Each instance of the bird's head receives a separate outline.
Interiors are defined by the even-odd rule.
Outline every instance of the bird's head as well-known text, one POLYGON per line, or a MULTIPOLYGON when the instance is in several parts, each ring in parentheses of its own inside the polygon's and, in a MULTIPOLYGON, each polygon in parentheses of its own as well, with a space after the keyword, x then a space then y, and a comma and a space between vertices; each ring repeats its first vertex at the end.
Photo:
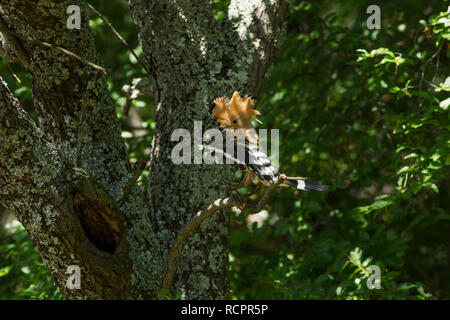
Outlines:
POLYGON ((221 127, 235 129, 252 129, 251 120, 256 115, 260 115, 260 112, 254 109, 255 100, 250 97, 241 98, 240 93, 236 90, 230 100, 223 97, 216 98, 212 104, 212 113, 219 123, 221 127))

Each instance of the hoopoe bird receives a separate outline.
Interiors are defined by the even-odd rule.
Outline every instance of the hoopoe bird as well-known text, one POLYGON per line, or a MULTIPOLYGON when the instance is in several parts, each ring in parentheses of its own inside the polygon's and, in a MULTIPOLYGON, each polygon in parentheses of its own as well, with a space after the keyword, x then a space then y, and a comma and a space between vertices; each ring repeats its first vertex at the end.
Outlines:
MULTIPOLYGON (((234 132, 233 155, 226 151, 223 153, 226 158, 230 158, 239 164, 245 166, 247 172, 242 182, 246 187, 255 178, 267 187, 278 182, 279 176, 278 169, 273 166, 269 158, 263 149, 258 146, 258 137, 251 123, 253 117, 261 113, 253 108, 255 104, 255 100, 250 97, 241 98, 240 93, 236 90, 230 100, 223 97, 216 98, 210 106, 210 110, 220 125, 226 131, 234 132)), ((314 191, 322 191, 327 190, 328 186, 313 182, 307 181, 301 177, 287 177, 280 185, 286 187, 290 186, 299 190, 314 191)))
POLYGON ((245 135, 245 139, 252 143, 257 144, 258 142, 258 137, 251 123, 253 117, 260 114, 260 112, 252 108, 255 104, 255 100, 251 97, 246 97, 242 99, 238 91, 235 91, 230 101, 223 97, 219 97, 214 100, 210 107, 211 112, 219 123, 221 127, 233 131, 241 129, 245 135))

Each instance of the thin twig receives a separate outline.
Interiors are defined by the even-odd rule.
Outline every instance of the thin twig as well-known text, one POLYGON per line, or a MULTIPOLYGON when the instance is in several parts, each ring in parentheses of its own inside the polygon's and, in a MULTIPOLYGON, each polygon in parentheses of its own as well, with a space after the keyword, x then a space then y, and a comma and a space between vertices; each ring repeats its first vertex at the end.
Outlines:
MULTIPOLYGON (((423 66, 423 70, 421 74, 421 78, 419 84, 419 90, 422 90, 425 73, 427 65, 430 62, 435 58, 438 57, 437 63, 436 67, 435 72, 432 79, 430 80, 433 82, 437 73, 437 70, 439 66, 439 55, 442 49, 444 41, 441 41, 441 42, 439 45, 438 49, 430 58, 426 60, 423 66)), ((425 100, 425 98, 421 98, 419 101, 419 107, 422 107, 423 103, 425 100)))
POLYGON ((435 89, 439 89, 439 86, 438 86, 431 82, 426 80, 427 79, 423 80, 428 84, 435 89))
POLYGON ((262 185, 260 182, 252 191, 247 193, 243 198, 242 196, 242 201, 246 202, 247 201, 253 196, 258 193, 262 186, 262 185))
MULTIPOLYGON (((33 71, 33 68, 31 64, 28 56, 23 46, 16 36, 10 31, 2 17, 0 17, 0 31, 3 35, 6 41, 13 50, 17 57, 20 62, 24 65, 31 71, 33 71)), ((68 50, 58 46, 45 42, 37 41, 37 42, 47 47, 57 49, 70 56, 77 59, 86 64, 96 69, 101 71, 105 74, 107 73, 106 69, 91 62, 83 58, 68 50)), ((35 40, 29 40, 35 42, 35 40)))
POLYGON ((3 17, 0 16, 0 33, 2 33, 3 37, 8 45, 12 49, 16 56, 19 61, 28 69, 32 72, 33 70, 29 57, 25 49, 20 41, 9 28, 3 17))
POLYGON ((367 270, 362 266, 362 264, 355 261, 348 255, 347 254, 347 258, 349 261, 350 262, 357 266, 360 271, 364 273, 367 276, 369 274, 367 270))
POLYGON ((131 53, 136 59, 141 66, 146 70, 147 74, 151 75, 150 74, 150 71, 137 55, 134 51, 129 45, 127 41, 123 38, 113 26, 107 19, 107 18, 102 15, 99 11, 94 8, 91 4, 87 3, 87 7, 98 16, 99 16, 106 25, 110 28, 113 33, 121 42, 131 53))
POLYGON ((40 44, 49 48, 59 50, 66 54, 95 69, 101 71, 106 75, 107 74, 107 70, 103 67, 91 62, 76 54, 68 50, 53 44, 47 43, 48 42, 36 41, 40 44))
POLYGON ((431 80, 432 83, 435 80, 439 66, 440 62, 440 53, 443 47, 443 45, 444 41, 442 41, 439 46, 438 50, 435 54, 435 57, 437 57, 437 63, 436 61, 435 71, 433 76, 431 80))
MULTIPOLYGON (((0 15, 0 31, 4 37, 4 38, 16 55, 17 59, 26 67, 33 73, 34 69, 31 63, 27 53, 25 49, 20 41, 8 27, 4 20, 0 15)), ((87 60, 76 54, 68 50, 53 44, 36 40, 30 39, 26 39, 34 43, 37 43, 49 48, 58 50, 82 62, 83 63, 103 72, 106 76, 107 70, 104 68, 87 60)))
POLYGON ((139 160, 135 165, 133 171, 133 172, 130 177, 125 184, 122 193, 122 195, 118 202, 120 203, 127 198, 128 194, 129 194, 139 178, 146 167, 147 163, 145 160, 139 160))
MULTIPOLYGON (((402 187, 405 188, 406 188, 407 184, 408 184, 408 180, 410 176, 409 172, 407 173, 406 173, 404 182, 402 187)), ((413 161, 413 158, 410 158, 408 162, 408 167, 410 167, 413 161)))
POLYGON ((10 72, 15 79, 18 84, 21 84, 21 81, 15 73, 11 66, 10 65, 6 60, 5 58, 4 61, 10 72))
POLYGON ((179 261, 181 253, 187 238, 191 236, 201 223, 220 209, 228 209, 237 205, 238 203, 237 199, 233 196, 230 197, 216 200, 206 208, 196 213, 194 217, 185 225, 183 227, 178 234, 176 239, 169 253, 169 255, 165 273, 163 277, 161 288, 161 292, 169 292, 172 286, 174 277, 179 261))
POLYGON ((276 183, 269 186, 256 206, 249 206, 249 208, 253 213, 257 213, 261 211, 264 207, 271 193, 280 186, 283 181, 287 178, 284 174, 282 174, 276 183))
POLYGON ((244 203, 239 199, 233 195, 227 198, 216 200, 206 208, 196 213, 194 217, 185 225, 182 228, 178 234, 172 247, 169 253, 165 274, 164 274, 161 286, 161 292, 166 293, 170 292, 181 254, 183 248, 187 240, 195 231, 204 220, 211 216, 216 212, 222 209, 229 209, 236 206, 241 207, 241 205, 255 213, 261 211, 265 205, 271 193, 280 186, 280 184, 287 178, 285 174, 281 174, 277 182, 269 186, 260 200, 256 205, 251 205, 244 203))

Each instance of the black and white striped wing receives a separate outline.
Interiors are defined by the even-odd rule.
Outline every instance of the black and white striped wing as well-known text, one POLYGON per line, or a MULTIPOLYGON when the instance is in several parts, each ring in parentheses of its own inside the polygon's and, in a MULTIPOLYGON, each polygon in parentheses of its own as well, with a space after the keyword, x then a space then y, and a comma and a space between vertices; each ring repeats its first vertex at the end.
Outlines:
POLYGON ((278 179, 278 171, 272 164, 269 158, 263 149, 257 145, 246 141, 242 141, 238 140, 236 143, 237 149, 235 153, 237 155, 239 163, 243 164, 251 171, 257 176, 260 181, 266 184, 270 184, 275 183, 278 179), (243 158, 242 153, 239 152, 240 148, 244 149, 243 158))

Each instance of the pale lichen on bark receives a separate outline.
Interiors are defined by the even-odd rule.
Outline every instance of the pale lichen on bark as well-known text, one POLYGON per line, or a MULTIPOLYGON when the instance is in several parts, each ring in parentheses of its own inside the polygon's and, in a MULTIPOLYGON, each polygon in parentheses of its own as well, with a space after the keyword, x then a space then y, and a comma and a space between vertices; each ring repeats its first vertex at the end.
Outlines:
MULTIPOLYGON (((158 278, 161 267, 159 249, 148 221, 145 200, 134 192, 121 208, 129 223, 126 235, 129 246, 128 254, 134 263, 121 258, 123 265, 129 265, 133 272, 114 275, 109 280, 93 273, 84 284, 83 291, 69 291, 65 288, 65 268, 70 265, 80 265, 85 274, 94 263, 83 252, 89 244, 82 245, 77 253, 74 237, 66 236, 62 230, 66 224, 57 219, 62 215, 69 223, 76 219, 67 201, 71 196, 67 181, 72 178, 71 170, 75 161, 82 98, 89 81, 89 93, 87 102, 87 128, 83 142, 81 167, 100 183, 112 195, 120 193, 121 183, 130 172, 130 167, 113 105, 109 97, 105 76, 60 51, 38 45, 43 41, 64 47, 91 61, 98 62, 93 35, 87 24, 87 16, 83 15, 82 30, 70 30, 66 28, 66 6, 77 4, 84 8, 80 1, 40 1, 32 3, 25 1, 0 1, 3 17, 28 53, 35 70, 32 76, 34 102, 40 119, 40 129, 35 128, 30 131, 42 132, 42 139, 52 146, 59 167, 52 163, 46 168, 36 167, 38 163, 33 163, 0 168, 1 172, 6 171, 12 176, 21 176, 19 171, 28 170, 37 176, 36 190, 28 186, 19 192, 21 200, 10 204, 16 209, 17 215, 37 245, 41 254, 65 296, 69 298, 96 298, 113 296, 111 288, 97 292, 100 284, 116 280, 118 287, 122 281, 118 278, 137 278, 132 288, 124 289, 121 297, 155 297, 159 285, 158 278), (48 194, 42 190, 58 190, 63 200, 48 194), (143 263, 142 252, 147 252, 148 263, 143 263), (47 178, 46 173, 51 169, 56 170, 51 177, 47 178), (55 175, 64 181, 53 181, 55 175), (55 239, 64 245, 55 246, 55 239), (45 206, 38 205, 45 201, 50 202, 45 206), (141 232, 144 225, 147 232, 141 232)), ((21 140, 13 135, 7 135, 7 144, 19 151, 21 140)), ((2 190, 14 185, 14 179, 9 176, 2 181, 2 190)), ((69 235, 75 232, 73 226, 67 226, 69 235)), ((76 241, 85 242, 82 231, 76 241)), ((38 146, 29 146, 30 150, 39 150, 38 146)), ((12 197, 8 194, 7 199, 12 202, 12 197)), ((107 266, 109 257, 104 262, 107 266)))
MULTIPOLYGON (((39 129, 4 84, 0 84, 0 203, 14 210, 34 242, 65 298, 79 299, 92 298, 156 298, 161 281, 165 260, 178 231, 193 214, 224 194, 219 178, 232 174, 232 168, 215 165, 173 165, 170 156, 173 145, 170 138, 174 129, 185 128, 193 132, 193 120, 203 120, 203 130, 217 126, 208 111, 209 96, 228 95, 238 88, 249 94, 259 95, 278 44, 287 3, 283 1, 232 0, 228 15, 220 27, 215 21, 209 1, 191 1, 185 0, 155 1, 129 0, 131 13, 139 33, 146 61, 152 74, 152 91, 156 100, 155 118, 157 123, 151 165, 147 199, 136 186, 124 200, 117 203, 132 172, 113 104, 109 96, 105 74, 59 50, 41 45, 44 41, 68 50, 88 61, 99 64, 100 60, 96 51, 93 34, 88 25, 86 8, 81 0, 56 1, 0 0, 1 15, 11 32, 21 43, 29 59, 33 90, 33 101, 39 117, 39 129), (120 224, 120 233, 111 252, 96 244, 86 227, 84 219, 97 215, 115 226, 120 224), (76 161, 83 100, 87 87, 86 122, 82 142, 80 167, 86 175, 86 181, 79 179, 73 168, 76 161), (82 290, 71 291, 66 288, 66 270, 69 265, 80 265, 84 277, 82 290), (75 4, 82 8, 82 30, 66 29, 67 7, 75 4), (97 198, 83 191, 86 185, 97 190, 97 198)), ((189 240, 183 252, 175 289, 183 290, 183 298, 226 298, 228 294, 228 268, 229 216, 223 212, 203 222, 199 230, 189 240)), ((17 61, 7 45, 3 40, 1 53, 17 61)))
MULTIPOLYGON (((208 113, 208 98, 213 95, 228 95, 240 87, 245 93, 259 95, 266 73, 274 55, 262 55, 261 50, 275 53, 276 47, 270 42, 271 36, 249 28, 274 23, 282 25, 278 20, 286 13, 287 3, 275 1, 231 1, 228 15, 220 28, 212 15, 209 2, 176 1, 160 2, 156 1, 130 0, 131 13, 138 29, 146 61, 151 66, 156 88, 156 115, 157 127, 148 190, 151 213, 162 248, 167 253, 178 231, 195 212, 224 195, 219 177, 230 176, 230 167, 224 170, 223 166, 173 165, 170 158, 170 151, 174 144, 170 140, 170 133, 177 128, 185 128, 192 132, 194 119, 203 121, 205 130, 216 125, 208 113), (239 15, 235 14, 238 8, 243 8, 239 15), (280 15, 272 17, 279 9, 280 15)), ((227 215, 219 214, 204 222, 196 234, 191 237, 182 253, 178 283, 176 287, 182 291, 184 298, 223 298, 228 296, 228 229, 229 219, 227 215)))

